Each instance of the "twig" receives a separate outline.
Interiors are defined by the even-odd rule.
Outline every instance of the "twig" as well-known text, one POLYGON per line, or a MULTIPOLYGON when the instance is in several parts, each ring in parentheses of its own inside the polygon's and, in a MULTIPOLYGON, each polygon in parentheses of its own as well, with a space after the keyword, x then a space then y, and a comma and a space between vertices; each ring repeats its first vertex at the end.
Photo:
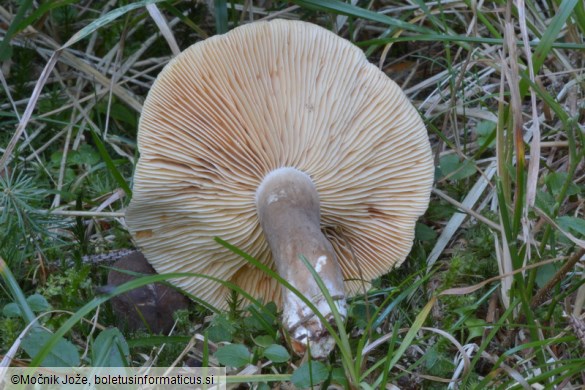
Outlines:
MULTIPOLYGON (((120 218, 125 216, 125 212, 109 212, 93 211, 71 210, 34 210, 34 213, 38 214, 47 215, 56 215, 74 217, 84 217, 107 218, 120 218)), ((5 208, 0 206, 0 212, 3 212, 5 208)))
POLYGON ((126 216, 124 212, 100 212, 92 211, 70 210, 51 210, 45 212, 48 214, 65 216, 78 217, 86 217, 107 218, 117 218, 126 216))
POLYGON ((581 248, 555 273, 555 274, 533 297, 530 303, 531 308, 535 308, 542 304, 547 298, 552 290, 568 273, 572 271, 575 265, 585 254, 585 249, 581 248))

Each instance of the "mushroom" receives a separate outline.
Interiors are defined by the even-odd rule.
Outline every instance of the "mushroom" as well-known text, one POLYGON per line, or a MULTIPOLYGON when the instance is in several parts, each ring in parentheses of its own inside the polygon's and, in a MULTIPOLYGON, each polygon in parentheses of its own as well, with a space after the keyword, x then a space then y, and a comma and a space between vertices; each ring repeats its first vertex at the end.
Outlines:
MULTIPOLYGON (((173 313, 179 310, 187 310, 190 300, 173 288, 161 283, 153 283, 132 290, 114 297, 110 301, 114 312, 119 321, 119 325, 133 331, 146 328, 151 332, 155 334, 161 333, 166 334, 171 330, 174 324, 173 313)), ((135 276, 117 271, 124 270, 146 275, 157 274, 141 252, 133 252, 114 263, 108 275, 108 286, 102 290, 107 291, 136 278, 135 276)))
MULTIPOLYGON (((234 283, 261 301, 275 301, 283 309, 283 324, 292 337, 294 350, 303 354, 308 343, 314 358, 327 356, 334 346, 333 337, 303 301, 259 270, 212 240, 219 236, 269 266, 308 298, 329 322, 333 315, 316 283, 299 257, 304 256, 324 281, 342 317, 346 316, 346 297, 363 290, 365 284, 403 262, 413 243, 415 221, 427 209, 433 177, 433 165, 428 137, 423 122, 400 88, 366 59, 359 47, 316 25, 298 21, 276 20, 249 24, 191 46, 167 64, 157 78, 146 99, 139 124, 138 145, 140 156, 134 176, 134 194, 126 215, 129 230, 158 273, 187 272, 205 274, 234 283)), ((173 280, 179 287, 220 308, 225 307, 226 288, 212 280, 188 277, 173 280)))

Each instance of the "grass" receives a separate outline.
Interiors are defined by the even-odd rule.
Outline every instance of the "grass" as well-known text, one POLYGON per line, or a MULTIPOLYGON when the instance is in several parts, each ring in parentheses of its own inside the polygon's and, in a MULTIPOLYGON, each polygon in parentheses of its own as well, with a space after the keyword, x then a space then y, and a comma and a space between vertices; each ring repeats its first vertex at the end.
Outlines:
MULTIPOLYGON (((238 368, 230 373, 230 383, 250 383, 263 390, 279 382, 347 388, 383 388, 391 384, 400 388, 579 388, 585 384, 584 248, 585 35, 585 8, 579 0, 473 2, 469 1, 368 3, 315 0, 272 3, 270 8, 245 2, 214 1, 208 6, 192 2, 47 2, 38 7, 28 0, 0 5, 0 77, 0 272, 1 276, 0 353, 3 365, 58 364, 83 365, 102 363, 107 351, 91 351, 96 339, 122 353, 111 358, 136 366, 148 364, 172 364, 185 353, 209 365, 226 364, 238 368), (137 154, 136 131, 142 101, 158 72, 178 49, 251 20, 277 17, 307 20, 337 32, 363 49, 367 56, 402 87, 422 115, 428 128, 436 164, 436 183, 429 210, 419 222, 413 250, 402 267, 375 281, 367 297, 357 296, 350 301, 349 317, 344 327, 337 317, 336 350, 325 362, 299 360, 290 350, 273 306, 257 304, 242 308, 238 303, 245 292, 235 289, 227 312, 209 318, 210 311, 198 305, 180 319, 173 335, 105 333, 116 321, 106 304, 112 295, 94 295, 94 287, 104 285, 108 267, 89 261, 98 255, 133 247, 122 216, 131 196, 131 177, 137 154)), ((170 275, 142 277, 113 291, 114 295, 170 275)))

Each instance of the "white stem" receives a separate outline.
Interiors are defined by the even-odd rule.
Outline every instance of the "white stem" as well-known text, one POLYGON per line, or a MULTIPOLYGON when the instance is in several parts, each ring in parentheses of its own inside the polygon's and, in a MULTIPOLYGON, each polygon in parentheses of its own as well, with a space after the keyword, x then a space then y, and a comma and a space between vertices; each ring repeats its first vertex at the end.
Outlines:
MULTIPOLYGON (((280 168, 268 174, 257 189, 256 196, 257 211, 261 225, 272 252, 278 273, 311 301, 329 322, 333 322, 333 315, 331 309, 313 277, 301 260, 301 256, 305 257, 320 276, 334 300, 340 314, 345 318, 346 314, 345 294, 342 274, 332 246, 320 230, 320 206, 318 194, 315 186, 308 175, 294 168, 280 168)), ((334 342, 325 327, 301 299, 287 289, 283 287, 283 323, 293 338, 293 346, 297 352, 303 354, 309 342, 312 356, 318 358, 327 356, 334 347, 334 342)))

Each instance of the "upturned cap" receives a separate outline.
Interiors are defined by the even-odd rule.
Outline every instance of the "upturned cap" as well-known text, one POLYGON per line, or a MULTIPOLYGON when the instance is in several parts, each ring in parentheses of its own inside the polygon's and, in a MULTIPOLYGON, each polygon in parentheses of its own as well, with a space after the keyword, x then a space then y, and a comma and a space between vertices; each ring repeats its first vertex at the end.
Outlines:
MULTIPOLYGON (((370 281, 403 262, 412 247, 415 221, 427 208, 433 177, 431 151, 425 127, 418 113, 397 85, 367 60, 362 51, 348 41, 316 25, 298 21, 275 20, 268 22, 255 22, 195 44, 176 57, 162 70, 147 97, 139 124, 138 145, 141 155, 135 171, 133 197, 127 212, 127 224, 137 243, 158 273, 181 272, 202 273, 233 282, 261 300, 281 302, 281 290, 275 281, 214 241, 213 237, 219 237, 238 247, 270 267, 275 267, 270 250, 259 223, 255 201, 256 191, 265 176, 277 168, 293 167, 309 175, 319 194, 322 230, 333 246, 340 264, 348 295, 361 291, 361 280, 370 281)), ((225 306, 225 288, 210 280, 192 277, 173 280, 183 289, 220 308, 225 306)))

